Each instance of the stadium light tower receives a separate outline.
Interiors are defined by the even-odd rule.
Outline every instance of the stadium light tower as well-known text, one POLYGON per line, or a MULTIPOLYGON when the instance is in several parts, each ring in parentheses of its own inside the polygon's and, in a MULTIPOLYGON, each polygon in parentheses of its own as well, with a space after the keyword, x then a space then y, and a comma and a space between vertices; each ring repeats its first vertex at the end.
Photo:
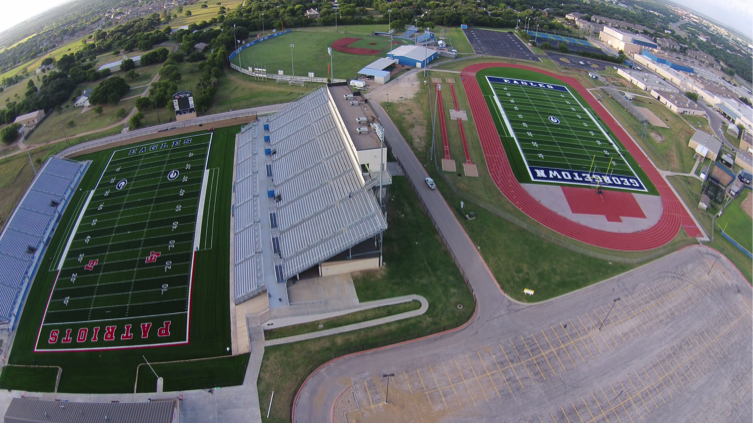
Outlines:
POLYGON ((335 17, 336 29, 336 33, 338 33, 337 20, 337 18, 339 14, 339 5, 336 1, 332 4, 332 8, 334 12, 335 10, 335 17))
POLYGON ((332 81, 334 78, 333 64, 332 53, 332 48, 330 47, 328 47, 328 53, 330 57, 331 62, 330 67, 330 77, 332 81))
POLYGON ((391 9, 388 9, 389 15, 388 34, 389 32, 390 38, 390 50, 392 47, 393 38, 392 40, 391 20, 391 9))
POLYGON ((537 24, 537 28, 536 32, 535 43, 537 43, 537 39, 539 27, 539 24, 537 24))
POLYGON ((291 52, 291 59, 292 75, 294 81, 294 61, 293 52, 294 44, 290 44, 291 52))
POLYGON ((265 35, 264 28, 264 12, 262 12, 261 14, 262 26, 263 28, 262 37, 266 36, 265 35))

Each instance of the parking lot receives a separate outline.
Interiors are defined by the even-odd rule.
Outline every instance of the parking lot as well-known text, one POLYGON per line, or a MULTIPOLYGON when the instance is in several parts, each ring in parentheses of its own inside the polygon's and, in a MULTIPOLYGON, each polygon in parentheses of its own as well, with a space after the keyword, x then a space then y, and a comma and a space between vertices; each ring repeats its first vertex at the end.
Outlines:
POLYGON ((582 57, 547 51, 546 55, 556 63, 561 66, 597 72, 606 70, 609 67, 618 65, 608 62, 582 57), (581 60, 585 65, 580 65, 581 60))
POLYGON ((540 61, 540 59, 529 49, 525 43, 512 33, 488 30, 484 30, 471 28, 463 30, 476 54, 502 57, 516 59, 521 59, 533 61, 540 61))

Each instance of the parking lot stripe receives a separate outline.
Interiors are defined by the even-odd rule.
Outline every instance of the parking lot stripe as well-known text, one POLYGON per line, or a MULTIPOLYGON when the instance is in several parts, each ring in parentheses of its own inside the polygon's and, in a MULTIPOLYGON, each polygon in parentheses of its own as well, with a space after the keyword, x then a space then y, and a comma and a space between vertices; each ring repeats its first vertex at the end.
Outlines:
POLYGON ((632 405, 635 410, 639 415, 641 419, 641 421, 645 421, 639 409, 633 400, 633 399, 630 395, 628 390, 625 387, 621 380, 620 383, 622 389, 628 397, 628 399, 630 399, 632 405))
POLYGON ((466 391, 471 399, 473 404, 474 404, 474 408, 476 405, 475 400, 471 393, 466 381, 461 371, 460 370, 458 365, 454 358, 453 357, 453 361, 460 375, 463 382, 466 387, 466 391))
POLYGON ((370 405, 373 412, 374 405, 372 400, 371 397, 367 382, 365 380, 364 382, 368 397, 369 397, 370 405))
MULTIPOLYGON (((639 398, 643 404, 649 414, 651 412, 649 407, 645 403, 642 396, 640 395, 641 393, 637 388, 630 377, 629 374, 626 374, 628 380, 631 384, 636 392, 636 396, 639 396, 639 398)), ((657 408, 658 410, 658 405, 657 408)))
POLYGON ((550 417, 551 417, 553 422, 556 423, 557 423, 557 422, 552 413, 551 412, 550 410, 550 417))
MULTIPOLYGON (((669 395, 672 400, 674 398, 673 397, 666 384, 664 381, 664 377, 661 377, 659 373, 656 370, 653 364, 649 360, 649 364, 652 369, 661 382, 665 389, 665 392, 669 395)), ((665 373, 665 377, 667 376, 665 373)))
MULTIPOLYGON (((580 334, 577 328, 571 321, 572 320, 568 320, 568 321, 573 329, 575 329, 576 333, 577 334, 579 339, 583 340, 583 343, 592 359, 594 358, 594 357, 590 349, 584 339, 580 334)), ((578 318, 582 326, 585 328, 585 327, 579 317, 578 318)), ((591 338, 590 334, 587 333, 589 337, 590 338, 591 338)), ((569 338, 570 338, 569 333, 567 333, 569 338)), ((593 340, 591 339, 591 340, 593 344, 593 340)), ((598 346, 596 346, 597 348, 598 350, 598 346)), ((599 352, 601 353, 600 349, 599 352)))
MULTIPOLYGON (((528 352, 532 359, 533 359, 533 355, 531 354, 530 350, 522 337, 522 336, 520 337, 524 344, 528 352)), ((542 370, 541 372, 540 368, 534 359, 533 361, 540 373, 546 382, 546 377, 544 376, 542 370)))
MULTIPOLYGON (((605 341, 603 335, 601 335, 601 332, 597 331, 604 344, 605 344, 609 351, 611 351, 611 347, 609 347, 608 343, 605 341)), ((586 314, 586 316, 591 324, 595 330, 598 328, 593 322, 588 314, 586 314)), ((599 349, 600 351, 601 353, 601 349, 599 349)), ((590 336, 590 331, 589 334, 590 336)), ((597 347, 598 349, 598 344, 597 347)))
POLYGON ((500 343, 500 347, 503 352, 504 356, 505 356, 507 361, 514 373, 517 379, 521 386, 521 388, 524 388, 522 382, 518 376, 517 373, 514 368, 512 363, 510 362, 509 358, 503 348, 501 344, 500 343))
POLYGON ((569 419, 569 418, 566 413, 563 407, 561 407, 561 409, 568 423, 572 422, 569 419))
POLYGON ((550 368, 553 372, 556 377, 556 372, 551 365, 551 364, 545 354, 546 352, 543 351, 540 346, 534 334, 532 333, 531 335, 535 342, 537 347, 541 353, 541 356, 543 356, 550 368))
POLYGON ((588 411, 591 416, 591 420, 594 420, 595 418, 590 410, 590 408, 587 404, 582 396, 581 395, 581 399, 584 404, 586 407, 588 411))
MULTIPOLYGON (((569 353, 566 349, 564 344, 561 340, 556 332, 552 326, 550 326, 550 328, 556 337, 561 346, 564 350, 571 362, 574 367, 576 366, 569 353)), ((585 364, 585 361, 579 351, 576 345, 573 344, 573 345, 583 361, 585 364)))
POLYGON ((490 374, 486 366, 485 365, 483 360, 479 352, 477 350, 477 353, 482 364, 486 372, 486 375, 489 379, 496 391, 499 398, 501 398, 501 396, 496 385, 492 379, 490 374))
POLYGON ((437 387, 437 391, 439 391, 441 398, 445 407, 445 409, 448 409, 446 401, 442 393, 442 386, 441 388, 434 374, 431 366, 429 366, 430 373, 431 373, 437 387))
POLYGON ((460 399, 455 389, 454 384, 450 378, 446 368, 445 363, 442 363, 443 370, 444 370, 450 384, 457 400, 461 408, 461 410, 465 410, 460 399))
POLYGON ((525 363, 523 360, 514 344, 515 343, 511 343, 521 363, 528 374, 529 376, 529 378, 533 384, 534 385, 536 384, 526 366, 525 367, 525 363))
MULTIPOLYGON (((491 348, 489 348, 489 351, 493 358, 500 374, 501 374, 511 394, 513 394, 513 393, 509 384, 502 370, 499 365, 493 352, 491 348)), ((522 388, 522 383, 521 386, 522 388)))
POLYGON ((571 405, 578 416, 580 422, 582 423, 584 422, 583 418, 582 418, 577 410, 577 409, 572 401, 571 400, 571 405))
POLYGON ((602 413, 601 416, 603 416, 606 420, 608 423, 609 421, 608 417, 607 417, 598 401, 592 391, 591 393, 593 398, 602 413))
POLYGON ((472 365, 469 360, 468 355, 465 355, 466 359, 474 375, 475 380, 481 389, 487 402, 488 402, 488 398, 479 380, 478 376, 475 372, 472 365))
POLYGON ((566 367, 564 365, 558 355, 555 348, 552 345, 548 338, 545 334, 543 330, 541 330, 542 334, 543 336, 544 334, 545 339, 549 345, 552 352, 554 352, 564 371, 567 371, 566 367))

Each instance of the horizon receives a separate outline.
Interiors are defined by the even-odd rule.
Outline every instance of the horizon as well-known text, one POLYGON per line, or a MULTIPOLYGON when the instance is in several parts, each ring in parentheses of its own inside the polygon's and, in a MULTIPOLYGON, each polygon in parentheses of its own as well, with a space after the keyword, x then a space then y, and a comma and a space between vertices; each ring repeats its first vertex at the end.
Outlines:
MULTIPOLYGON (((753 20, 753 4, 745 0, 729 0, 720 4, 706 0, 667 0, 667 3, 681 7, 695 13, 709 17, 727 27, 748 37, 749 41, 753 41, 753 28, 751 24, 753 20)), ((0 34, 5 32, 21 24, 54 8, 75 0, 27 0, 27 2, 14 3, 6 6, 6 13, 0 15, 0 34)))

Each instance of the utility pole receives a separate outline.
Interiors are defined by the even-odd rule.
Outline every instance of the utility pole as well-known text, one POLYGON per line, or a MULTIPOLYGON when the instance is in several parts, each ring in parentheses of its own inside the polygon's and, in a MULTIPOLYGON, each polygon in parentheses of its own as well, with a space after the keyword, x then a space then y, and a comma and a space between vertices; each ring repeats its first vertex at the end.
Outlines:
POLYGON ((37 175, 37 171, 36 170, 33 162, 29 152, 29 149, 27 149, 27 154, 31 165, 34 171, 35 176, 37 175))
POLYGON ((330 75, 331 80, 333 83, 334 77, 333 65, 332 52, 332 48, 330 47, 328 47, 328 53, 330 57, 331 62, 330 69, 331 74, 330 75))

